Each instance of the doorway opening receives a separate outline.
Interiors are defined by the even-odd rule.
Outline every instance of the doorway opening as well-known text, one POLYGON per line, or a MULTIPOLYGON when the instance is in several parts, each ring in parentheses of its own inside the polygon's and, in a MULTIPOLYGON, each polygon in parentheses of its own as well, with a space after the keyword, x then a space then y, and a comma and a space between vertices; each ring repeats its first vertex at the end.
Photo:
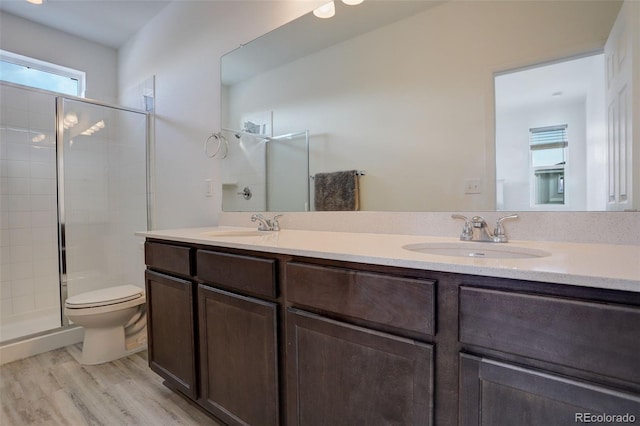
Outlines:
POLYGON ((607 159, 604 60, 604 53, 600 53, 538 65, 502 73, 494 77, 496 122, 496 152, 497 210, 605 210, 606 190, 607 159))

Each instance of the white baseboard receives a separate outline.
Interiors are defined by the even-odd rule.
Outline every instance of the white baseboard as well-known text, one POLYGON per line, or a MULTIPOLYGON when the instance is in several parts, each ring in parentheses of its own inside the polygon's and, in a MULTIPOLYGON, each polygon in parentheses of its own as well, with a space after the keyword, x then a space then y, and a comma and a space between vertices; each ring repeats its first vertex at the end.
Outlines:
POLYGON ((82 342, 84 337, 84 329, 81 327, 72 327, 65 329, 52 332, 0 346, 0 365, 67 346, 82 342))

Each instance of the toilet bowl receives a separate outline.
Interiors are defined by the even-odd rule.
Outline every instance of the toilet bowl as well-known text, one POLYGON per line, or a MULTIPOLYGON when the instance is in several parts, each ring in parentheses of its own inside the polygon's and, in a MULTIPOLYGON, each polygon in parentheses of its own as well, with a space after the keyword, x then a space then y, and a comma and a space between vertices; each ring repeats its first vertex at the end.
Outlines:
POLYGON ((146 323, 145 294, 143 289, 132 285, 122 285, 79 294, 67 299, 65 303, 64 315, 72 322, 83 327, 85 331, 81 364, 92 365, 112 361, 143 349, 146 343, 146 323))

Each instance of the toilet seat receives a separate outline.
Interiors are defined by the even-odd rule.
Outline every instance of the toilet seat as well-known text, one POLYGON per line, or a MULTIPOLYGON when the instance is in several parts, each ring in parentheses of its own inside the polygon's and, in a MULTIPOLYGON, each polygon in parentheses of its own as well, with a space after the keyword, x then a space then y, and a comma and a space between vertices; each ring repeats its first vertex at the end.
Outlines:
POLYGON ((67 299, 65 303, 65 308, 76 309, 91 308, 117 304, 134 300, 144 296, 144 290, 139 287, 132 285, 122 285, 124 286, 111 287, 84 293, 73 296, 67 299))

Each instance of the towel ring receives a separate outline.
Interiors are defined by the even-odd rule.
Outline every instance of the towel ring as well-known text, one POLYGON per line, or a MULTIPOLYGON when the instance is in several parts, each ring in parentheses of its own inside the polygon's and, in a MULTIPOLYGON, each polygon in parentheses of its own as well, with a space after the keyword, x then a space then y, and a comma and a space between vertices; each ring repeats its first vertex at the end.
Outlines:
POLYGON ((208 158, 212 158, 216 157, 219 153, 222 147, 223 141, 225 145, 225 149, 224 156, 220 157, 222 159, 226 158, 228 154, 229 144, 225 137, 219 132, 213 132, 207 139, 204 143, 204 153, 208 158), (214 153, 210 153, 208 147, 210 142, 213 137, 218 143, 214 153))

